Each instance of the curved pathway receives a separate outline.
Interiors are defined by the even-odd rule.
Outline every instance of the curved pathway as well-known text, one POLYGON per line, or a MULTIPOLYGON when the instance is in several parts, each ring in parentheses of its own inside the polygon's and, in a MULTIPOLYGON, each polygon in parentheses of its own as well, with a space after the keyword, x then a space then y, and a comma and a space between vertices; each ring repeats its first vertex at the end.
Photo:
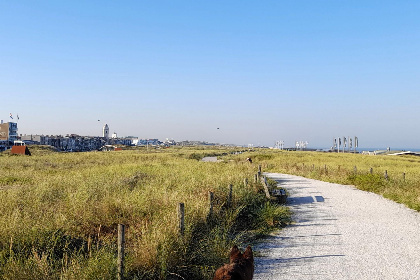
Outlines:
POLYGON ((420 279, 420 213, 375 194, 358 190, 353 187, 323 182, 296 176, 274 173, 264 173, 268 177, 275 180, 289 191, 288 205, 293 212, 294 223, 288 226, 279 232, 270 236, 254 247, 256 252, 254 280, 297 279, 382 279, 420 279))

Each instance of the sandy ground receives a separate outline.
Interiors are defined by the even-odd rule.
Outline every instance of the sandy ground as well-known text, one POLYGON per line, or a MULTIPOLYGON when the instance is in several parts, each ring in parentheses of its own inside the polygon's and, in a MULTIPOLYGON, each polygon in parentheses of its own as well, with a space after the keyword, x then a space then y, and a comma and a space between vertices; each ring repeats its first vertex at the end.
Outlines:
POLYGON ((202 158, 202 161, 205 162, 217 162, 218 160, 217 156, 213 156, 215 157, 206 157, 202 158))
POLYGON ((289 191, 288 205, 293 212, 294 224, 270 236, 254 247, 256 252, 254 280, 289 279, 420 279, 420 213, 409 209, 404 206, 388 200, 378 195, 358 190, 351 186, 346 186, 318 181, 290 175, 271 173, 264 174, 275 180, 289 191))

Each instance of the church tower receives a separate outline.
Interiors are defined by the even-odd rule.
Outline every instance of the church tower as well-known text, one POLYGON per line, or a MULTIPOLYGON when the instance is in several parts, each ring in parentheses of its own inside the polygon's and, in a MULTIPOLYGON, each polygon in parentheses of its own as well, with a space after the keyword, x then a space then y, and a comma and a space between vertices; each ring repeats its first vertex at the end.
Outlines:
POLYGON ((109 128, 107 124, 105 124, 103 128, 103 137, 107 139, 109 139, 109 128))

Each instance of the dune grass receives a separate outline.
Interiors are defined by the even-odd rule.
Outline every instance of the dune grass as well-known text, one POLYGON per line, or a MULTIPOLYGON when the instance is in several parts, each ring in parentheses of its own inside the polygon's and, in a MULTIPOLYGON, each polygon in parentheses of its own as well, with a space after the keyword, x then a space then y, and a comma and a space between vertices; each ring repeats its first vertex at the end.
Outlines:
POLYGON ((356 154, 331 153, 288 151, 275 151, 261 150, 253 156, 254 162, 262 165, 264 171, 277 172, 298 175, 310 178, 342 184, 354 185, 359 189, 376 193, 382 195, 387 198, 403 204, 415 210, 420 211, 420 158, 416 156, 395 156, 379 155, 375 156, 356 154), (385 178, 386 171, 388 178, 385 178))
POLYGON ((186 279, 210 279, 215 269, 225 260, 227 251, 233 243, 240 245, 250 241, 249 232, 254 236, 263 233, 289 219, 287 208, 266 202, 258 184, 252 182, 258 167, 245 162, 246 154, 232 156, 231 160, 215 163, 207 163, 197 160, 206 155, 228 154, 232 150, 186 149, 188 148, 146 151, 135 150, 116 152, 56 153, 45 147, 31 147, 32 156, 12 156, 5 153, 0 156, 0 279, 116 279, 117 225, 121 223, 127 225, 126 246, 126 278, 131 279, 168 279, 177 275, 186 279), (177 226, 177 205, 181 202, 185 203, 186 215, 186 231, 184 236, 180 237, 177 226), (215 194, 214 216, 208 217, 209 206, 208 197, 209 190, 215 194), (231 205, 227 205, 228 185, 233 184, 233 197, 231 205), (244 178, 251 182, 245 186, 244 178))
POLYGON ((361 189, 377 193, 420 211, 420 159, 412 156, 399 157, 307 152, 293 152, 270 150, 257 150, 251 153, 232 155, 230 149, 186 148, 174 148, 162 150, 135 150, 115 152, 57 153, 47 147, 31 147, 32 156, 12 156, 7 153, 0 153, 0 279, 116 279, 117 226, 120 222, 127 226, 126 261, 126 278, 134 279, 210 279, 216 268, 226 260, 227 253, 232 244, 245 245, 252 238, 288 222, 289 214, 285 207, 267 202, 259 184, 254 182, 254 176, 261 164, 263 171, 293 174, 326 181, 354 185, 361 189), (183 238, 178 233, 177 206, 181 202, 185 203, 186 217, 186 230, 183 238), (219 154, 224 161, 215 163, 200 162, 200 158, 219 154), (214 214, 209 216, 208 191, 215 194, 214 214), (233 184, 233 199, 230 206, 227 202, 229 184, 233 184), (250 156, 254 159, 252 165, 244 160, 250 156), (386 169, 389 178, 383 178, 386 169), (249 184, 243 183, 247 177, 249 184))

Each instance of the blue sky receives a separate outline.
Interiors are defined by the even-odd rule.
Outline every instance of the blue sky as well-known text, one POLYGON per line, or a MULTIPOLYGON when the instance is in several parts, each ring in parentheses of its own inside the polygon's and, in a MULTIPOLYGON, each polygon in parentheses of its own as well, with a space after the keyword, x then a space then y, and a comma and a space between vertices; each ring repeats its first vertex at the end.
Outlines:
POLYGON ((273 146, 276 140, 284 140, 287 146, 293 146, 295 141, 306 140, 311 147, 330 147, 335 136, 358 136, 361 147, 384 147, 419 148, 420 131, 418 127, 420 96, 420 1, 300 1, 1 1, 0 7, 0 118, 8 122, 10 113, 19 115, 19 134, 61 134, 100 135, 105 122, 120 136, 134 135, 143 138, 172 138, 176 140, 201 140, 214 142, 273 146))

